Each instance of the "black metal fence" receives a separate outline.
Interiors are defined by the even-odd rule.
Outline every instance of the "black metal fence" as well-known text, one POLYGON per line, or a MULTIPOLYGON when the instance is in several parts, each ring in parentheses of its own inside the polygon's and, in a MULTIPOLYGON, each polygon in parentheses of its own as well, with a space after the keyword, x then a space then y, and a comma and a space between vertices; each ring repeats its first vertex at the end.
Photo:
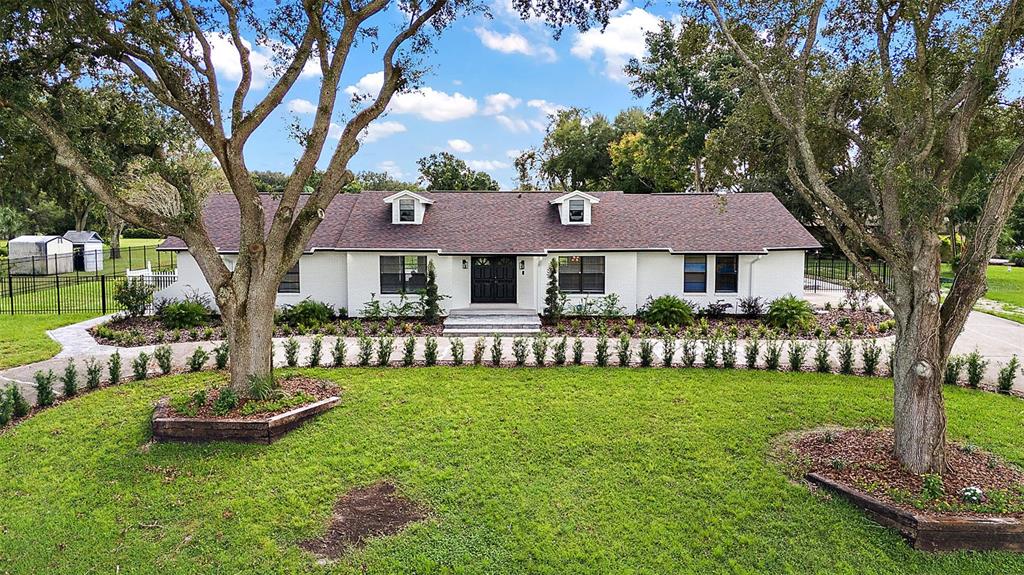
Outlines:
POLYGON ((143 281, 158 291, 171 285, 176 279, 176 253, 156 251, 155 246, 122 247, 117 254, 107 247, 101 251, 0 260, 0 314, 8 315, 23 314, 108 313, 121 310, 114 297, 119 286, 128 281, 143 281))
POLYGON ((61 275, 66 277, 72 275, 79 277, 86 275, 97 277, 103 275, 113 276, 124 275, 127 271, 140 270, 149 268, 155 271, 168 271, 176 268, 176 252, 159 251, 155 245, 125 247, 115 251, 106 246, 97 252, 77 251, 71 253, 34 256, 18 258, 0 258, 0 277, 11 275, 20 276, 61 275))
MULTIPOLYGON (((807 254, 805 259, 804 282, 804 290, 814 292, 845 291, 852 285, 856 284, 857 279, 862 275, 857 269, 855 265, 844 256, 828 254, 807 254)), ((870 263, 871 270, 887 285, 891 286, 893 280, 886 262, 881 260, 870 263)))

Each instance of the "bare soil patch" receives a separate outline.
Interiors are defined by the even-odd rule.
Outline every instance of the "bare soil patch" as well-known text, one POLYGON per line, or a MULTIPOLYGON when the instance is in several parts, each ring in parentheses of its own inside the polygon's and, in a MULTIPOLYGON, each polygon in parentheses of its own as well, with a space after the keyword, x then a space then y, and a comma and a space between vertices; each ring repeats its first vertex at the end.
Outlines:
POLYGON ((354 488, 343 495, 335 505, 330 523, 325 534, 321 537, 298 542, 301 548, 321 557, 336 560, 351 550, 363 547, 369 538, 398 534, 409 524, 426 519, 427 511, 416 503, 398 494, 395 486, 386 480, 366 486, 354 488))
POLYGON ((940 477, 914 474, 905 470, 894 456, 893 433, 891 429, 862 429, 827 428, 790 435, 783 440, 779 454, 789 465, 794 476, 802 478, 811 472, 871 495, 889 505, 921 516, 996 517, 1024 517, 1024 471, 970 444, 949 443, 947 457, 950 470, 940 477), (966 488, 981 488, 982 499, 976 503, 963 495, 966 488))

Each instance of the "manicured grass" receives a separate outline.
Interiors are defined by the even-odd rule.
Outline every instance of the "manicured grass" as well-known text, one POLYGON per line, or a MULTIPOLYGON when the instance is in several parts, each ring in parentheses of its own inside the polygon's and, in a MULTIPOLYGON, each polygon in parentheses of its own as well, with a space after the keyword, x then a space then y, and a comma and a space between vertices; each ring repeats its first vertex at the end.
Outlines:
MULTIPOLYGON (((988 287, 985 298, 1005 304, 1009 304, 1002 310, 983 309, 984 312, 1013 321, 1024 324, 1024 314, 1020 308, 1024 308, 1024 268, 1018 267, 1008 267, 1004 265, 989 265, 986 274, 988 287)), ((942 277, 952 278, 953 274, 949 264, 942 264, 942 277)))
POLYGON ((47 330, 79 322, 95 316, 95 314, 41 315, 4 315, 0 314, 0 370, 47 359, 59 352, 61 348, 45 334, 47 330))
POLYGON ((991 299, 1024 307, 1024 268, 1018 267, 1008 267, 1004 265, 989 267, 987 271, 988 290, 985 296, 991 299))
MULTIPOLYGON (((344 387, 342 405, 271 446, 147 444, 152 401, 165 394, 200 388, 218 377, 209 373, 126 384, 81 397, 27 421, 0 438, 0 493, 11 494, 0 508, 0 570, 15 573, 363 573, 1008 573, 1024 571, 1024 556, 1004 553, 930 555, 912 550, 894 532, 880 527, 845 502, 818 495, 788 481, 768 456, 774 438, 782 432, 832 423, 855 425, 890 422, 892 385, 881 379, 739 371, 594 368, 499 369, 489 368, 321 370, 312 373, 337 380, 344 387), (335 499, 347 489, 385 478, 395 481, 405 494, 432 508, 432 518, 395 537, 380 539, 333 565, 321 566, 293 544, 322 533, 335 499)), ((986 447, 1016 463, 1024 462, 1024 423, 1019 399, 949 388, 950 436, 986 447)))
POLYGON ((163 243, 165 240, 161 238, 159 239, 137 238, 121 238, 120 243, 121 247, 126 248, 130 247, 153 246, 157 246, 163 243))

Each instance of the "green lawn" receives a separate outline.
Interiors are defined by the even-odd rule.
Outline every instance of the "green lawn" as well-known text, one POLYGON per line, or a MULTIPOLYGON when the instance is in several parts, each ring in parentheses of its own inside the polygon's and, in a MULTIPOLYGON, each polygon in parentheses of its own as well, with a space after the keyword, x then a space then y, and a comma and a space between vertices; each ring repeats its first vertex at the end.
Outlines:
MULTIPOLYGON (((1024 324, 1024 313, 1019 309, 1024 307, 1024 268, 1018 267, 1008 267, 1004 265, 990 265, 987 269, 987 275, 988 288, 984 298, 1010 305, 1009 309, 1002 310, 984 310, 988 313, 1024 324)), ((952 272, 948 264, 942 264, 942 274, 946 277, 952 277, 952 272)))
POLYGON ((39 315, 4 315, 0 314, 0 370, 47 359, 60 351, 59 346, 45 334, 46 330, 68 325, 94 317, 97 314, 39 315))
MULTIPOLYGON (((879 526, 842 501, 818 495, 788 481, 767 456, 773 439, 782 432, 830 423, 857 425, 890 420, 892 390, 886 380, 765 372, 598 368, 499 369, 489 368, 323 370, 316 373, 343 385, 343 405, 270 446, 147 444, 147 424, 153 401, 165 393, 198 388, 217 375, 179 376, 107 389, 49 410, 0 437, 0 493, 9 494, 0 508, 0 572, 23 573, 546 573, 1018 573, 1024 571, 1024 556, 1004 553, 930 555, 912 550, 893 532, 879 526), (336 564, 320 566, 293 543, 321 534, 335 499, 344 490, 385 478, 395 481, 407 495, 433 508, 432 519, 397 536, 381 539, 336 564)), ((950 436, 986 447, 1016 463, 1024 463, 1024 418, 1021 399, 947 388, 950 436)))

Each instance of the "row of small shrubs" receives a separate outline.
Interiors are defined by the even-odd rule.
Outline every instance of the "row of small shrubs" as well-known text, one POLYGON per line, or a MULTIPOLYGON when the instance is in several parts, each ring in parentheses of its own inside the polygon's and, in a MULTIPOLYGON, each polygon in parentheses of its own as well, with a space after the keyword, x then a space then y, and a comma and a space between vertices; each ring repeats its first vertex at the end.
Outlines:
MULTIPOLYGON (((702 366, 731 368, 741 364, 753 368, 802 370, 808 363, 808 357, 816 371, 854 374, 856 359, 860 358, 861 372, 867 375, 877 375, 883 372, 883 349, 875 339, 864 340, 857 346, 852 339, 844 339, 835 344, 839 363, 833 368, 831 356, 833 341, 821 339, 814 343, 792 339, 780 339, 775 331, 768 331, 765 337, 754 337, 748 340, 742 358, 738 358, 740 350, 735 333, 716 332, 709 338, 679 337, 667 332, 659 338, 643 337, 637 342, 624 333, 613 341, 605 334, 596 338, 595 363, 601 367, 609 365, 614 361, 620 366, 637 365, 648 368, 656 363, 655 342, 659 340, 663 351, 660 362, 665 367, 676 365, 676 357, 684 367, 702 366)), ((532 357, 534 365, 583 364, 584 344, 579 336, 570 341, 568 336, 552 338, 544 334, 534 337, 516 337, 512 339, 511 359, 504 356, 503 337, 495 334, 488 345, 486 338, 478 338, 473 345, 470 361, 475 365, 489 364, 499 366, 508 358, 517 366, 525 366, 532 357)), ((364 334, 357 339, 354 366, 389 366, 396 349, 397 338, 390 336, 371 337, 364 334)), ((308 356, 302 365, 308 367, 342 367, 347 365, 347 342, 341 338, 335 338, 329 359, 324 350, 323 336, 319 335, 312 339, 308 356)), ((414 366, 420 356, 424 365, 430 366, 438 364, 439 351, 437 338, 431 336, 424 338, 421 354, 416 336, 408 336, 402 340, 400 361, 403 366, 414 366)), ((286 366, 300 367, 299 342, 293 336, 282 342, 286 366)), ((453 365, 463 365, 466 361, 466 342, 461 338, 450 339, 453 365)))
MULTIPOLYGON (((764 303, 760 297, 742 298, 739 311, 744 315, 756 317, 764 315, 767 324, 777 329, 788 330, 807 329, 814 323, 815 317, 812 306, 805 300, 788 294, 768 303, 766 312, 764 303)), ((694 304, 675 295, 663 295, 649 300, 638 310, 637 315, 650 324, 671 327, 688 326, 693 324, 698 311, 694 304)), ((706 305, 702 312, 705 317, 719 317, 725 314, 727 306, 715 303, 706 305)))
MULTIPOLYGON (((95 390, 101 386, 104 368, 100 361, 94 358, 89 358, 84 363, 84 373, 79 373, 78 367, 74 359, 69 359, 59 377, 51 370, 42 370, 35 372, 34 378, 37 394, 36 404, 40 407, 46 407, 54 404, 57 396, 56 383, 60 384, 63 397, 68 398, 76 396, 79 392, 81 383, 88 390, 95 390)), ((172 351, 170 346, 163 345, 156 348, 152 356, 145 352, 139 353, 131 362, 131 378, 137 382, 149 378, 151 363, 155 363, 161 375, 168 375, 172 370, 172 351)), ((186 361, 189 372, 198 372, 205 368, 212 355, 216 369, 226 369, 229 359, 228 345, 225 341, 211 352, 198 347, 186 361)), ((26 412, 18 415, 19 411, 13 407, 24 399, 16 386, 12 386, 0 393, 0 427, 12 418, 2 416, 9 402, 15 417, 22 417, 26 412)), ((123 380, 123 358, 118 351, 107 359, 106 368, 108 385, 117 385, 123 380)))
MULTIPOLYGON (((964 374, 966 375, 966 384, 972 388, 979 388, 989 363, 980 353, 977 349, 966 355, 953 355, 949 357, 946 366, 943 380, 946 385, 959 385, 964 374)), ((1013 355, 1008 363, 999 369, 997 376, 997 391, 1007 394, 1011 391, 1021 366, 1018 356, 1013 355)))

